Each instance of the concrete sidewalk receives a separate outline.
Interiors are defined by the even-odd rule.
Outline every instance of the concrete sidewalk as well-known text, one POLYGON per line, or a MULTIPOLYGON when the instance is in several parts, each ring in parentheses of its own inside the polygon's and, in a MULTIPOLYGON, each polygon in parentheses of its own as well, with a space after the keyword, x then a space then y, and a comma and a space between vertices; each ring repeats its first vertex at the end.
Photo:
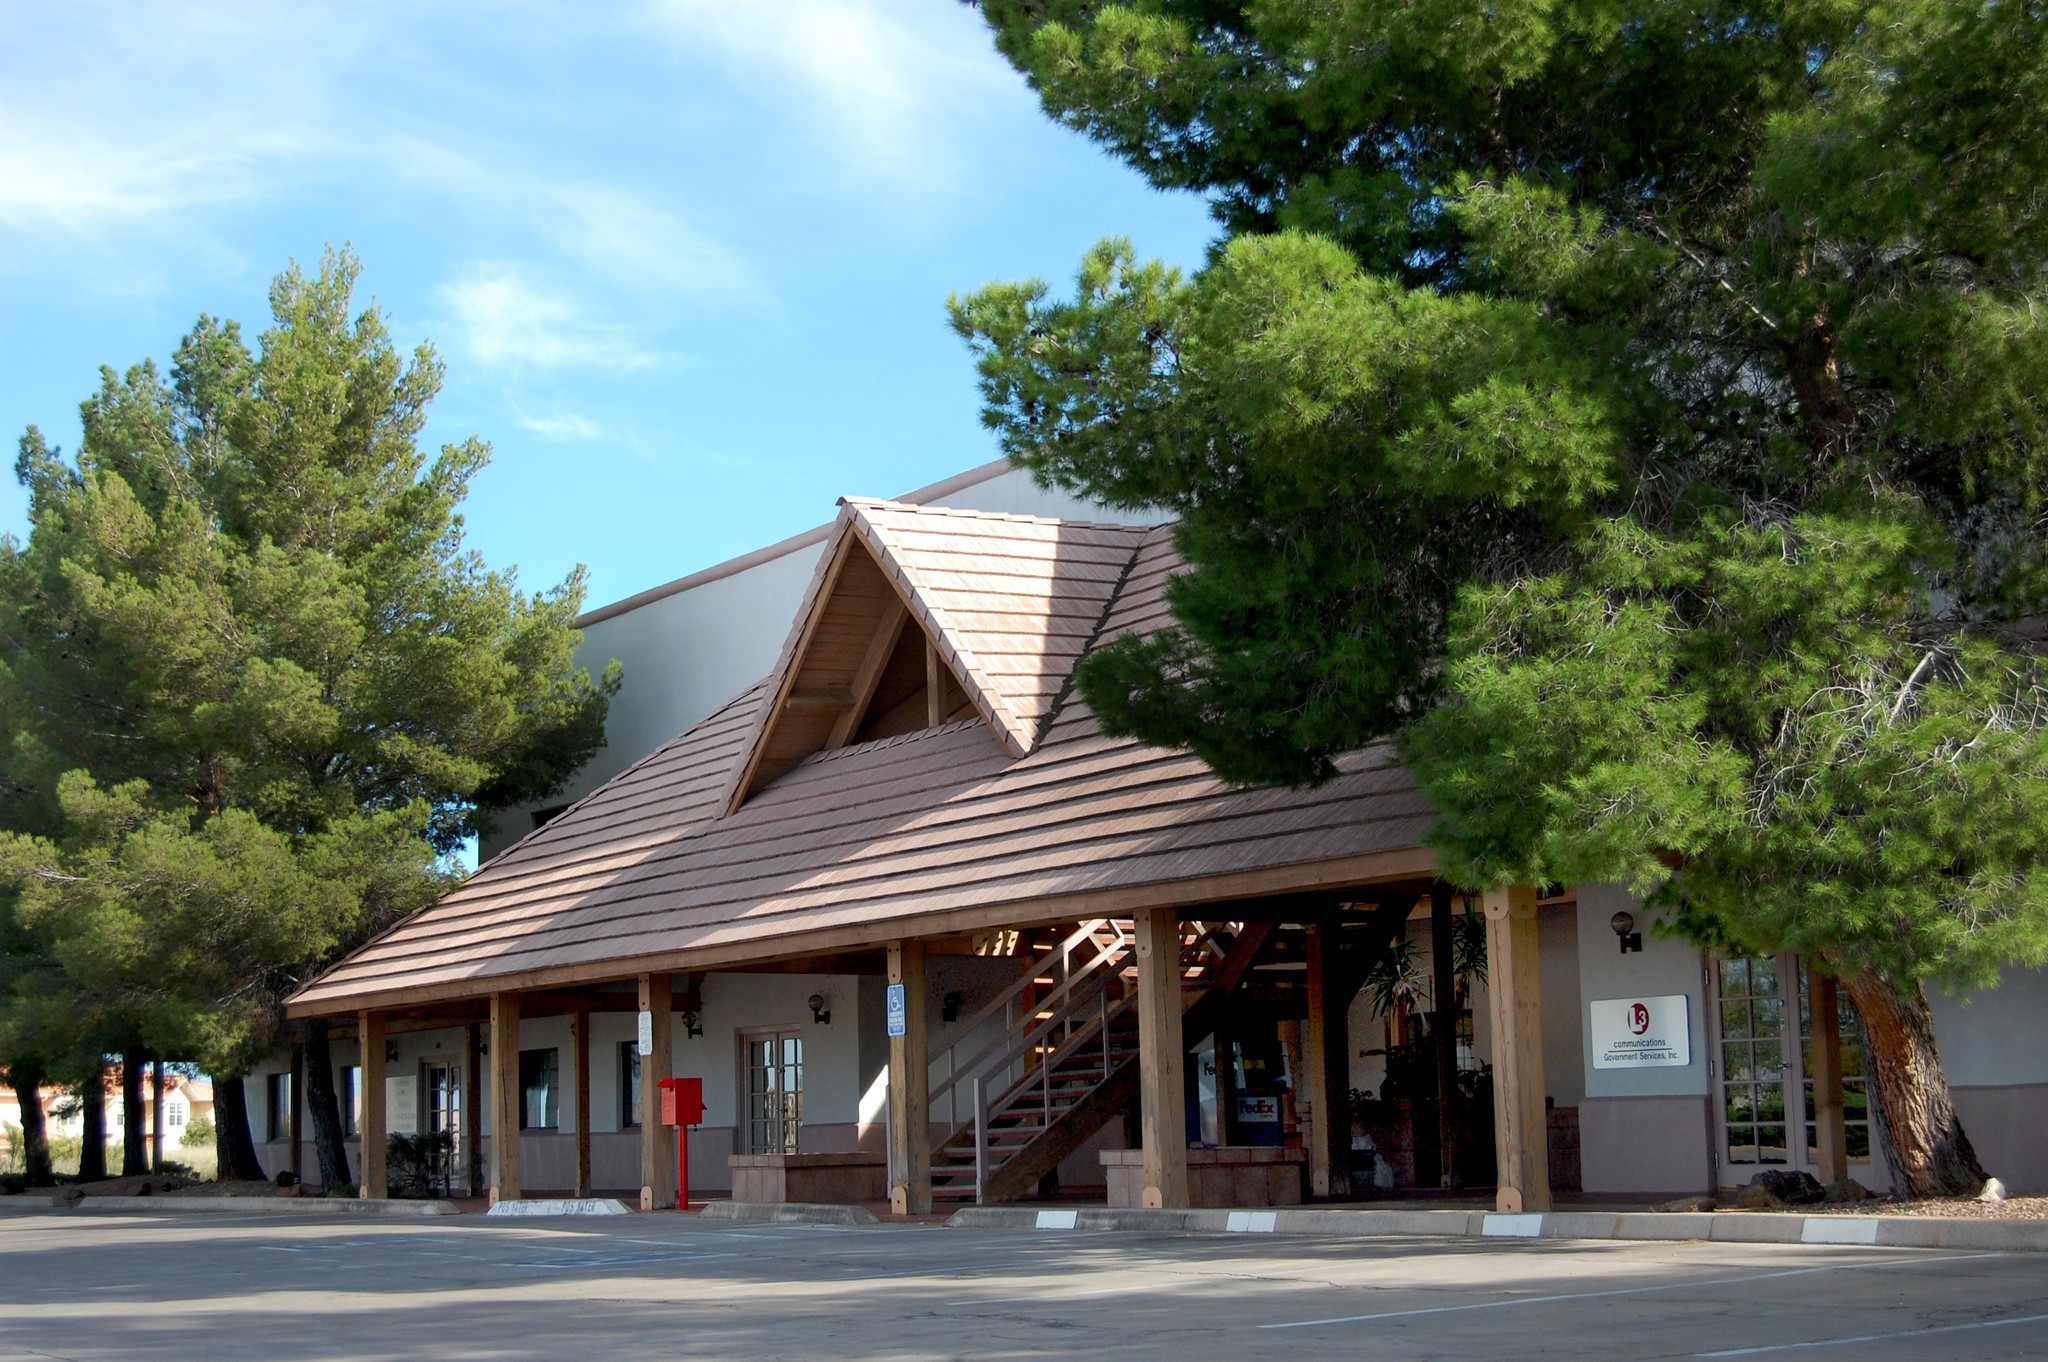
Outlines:
POLYGON ((953 1228, 1293 1234, 1351 1238, 1410 1237, 1597 1240, 1833 1245, 2048 1252, 2048 1220, 2008 1220, 1868 1215, 1800 1215, 1795 1213, 1732 1211, 1680 1213, 1585 1209, 1518 1215, 1461 1209, 1402 1209, 1158 1210, 991 1206, 964 1208, 947 1221, 953 1228))

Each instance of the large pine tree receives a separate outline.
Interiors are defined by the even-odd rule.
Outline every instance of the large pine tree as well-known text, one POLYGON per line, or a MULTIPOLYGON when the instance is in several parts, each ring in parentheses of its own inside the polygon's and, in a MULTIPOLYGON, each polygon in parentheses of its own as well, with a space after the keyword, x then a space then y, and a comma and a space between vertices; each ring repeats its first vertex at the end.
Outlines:
MULTIPOLYGON (((252 351, 235 325, 204 317, 180 345, 167 379, 149 362, 103 379, 83 407, 84 443, 69 462, 28 432, 17 469, 31 496, 29 541, 0 543, 0 691, 9 742, 0 756, 0 908, 83 998, 97 999, 132 1040, 232 1078, 281 1041, 279 1000, 322 965, 447 887, 451 853, 499 806, 552 793, 599 745, 617 669, 595 680, 573 662, 582 576, 530 596, 464 546, 459 506, 489 452, 479 440, 444 446, 431 460, 416 443, 443 372, 431 349, 400 355, 375 307, 351 313, 357 261, 331 251, 314 277, 289 268, 271 288, 272 324, 252 351)), ((224 1173, 251 1174, 254 1157, 237 1083, 223 1083, 219 1137, 224 1173)), ((47 967, 0 1000, 0 1043, 14 1033, 31 1059, 34 1019, 47 967)), ((325 1178, 346 1181, 328 1073, 309 1075, 325 1178)))
POLYGON ((978 353, 988 420, 1010 453, 1049 479, 1125 504, 1170 506, 1190 572, 1171 587, 1180 628, 1110 648, 1083 665, 1082 692, 1113 729, 1193 749, 1233 780, 1315 781, 1335 754, 1393 734, 1444 816, 1434 838, 1447 874, 1472 885, 1618 878, 1651 893, 1694 940, 1752 952, 1803 951, 1840 976, 1869 1029, 1877 1086, 1901 1181, 1915 1193, 1974 1191, 1984 1175, 1949 1101, 1922 986, 1979 986, 2048 954, 2048 691, 2037 622, 2048 609, 2048 201, 2048 10, 2037 4, 1551 0, 1457 3, 985 0, 996 41, 1056 116, 1169 187, 1208 195, 1226 237, 1191 279, 1109 242, 1089 255, 1068 300, 1037 282, 992 286, 954 304, 955 324, 978 353))

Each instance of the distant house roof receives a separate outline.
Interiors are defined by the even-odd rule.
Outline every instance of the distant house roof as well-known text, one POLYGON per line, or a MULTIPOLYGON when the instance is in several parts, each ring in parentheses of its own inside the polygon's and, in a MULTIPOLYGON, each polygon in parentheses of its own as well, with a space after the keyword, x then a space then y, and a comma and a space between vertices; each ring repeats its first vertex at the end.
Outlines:
POLYGON ((1192 756, 1106 735, 1070 683, 1083 653, 1127 632, 1152 632, 1170 619, 1164 586, 1178 566, 1167 528, 1142 529, 849 499, 774 673, 477 871, 461 888, 338 963, 290 1000, 293 1015, 317 1015, 619 978, 643 970, 689 970, 872 945, 896 936, 983 928, 1347 884, 1426 872, 1432 860, 1420 844, 1435 815, 1387 747, 1347 755, 1334 779, 1314 789, 1230 788, 1192 756), (888 680, 927 638, 947 699, 930 696, 937 725, 898 717, 925 699, 898 702, 888 680))

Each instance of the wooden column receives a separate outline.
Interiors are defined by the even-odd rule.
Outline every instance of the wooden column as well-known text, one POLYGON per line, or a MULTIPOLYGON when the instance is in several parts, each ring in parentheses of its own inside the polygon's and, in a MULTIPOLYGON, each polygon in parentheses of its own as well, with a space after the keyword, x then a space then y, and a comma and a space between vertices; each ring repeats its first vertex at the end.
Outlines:
POLYGON ((1537 896, 1532 886, 1487 891, 1484 900, 1487 933, 1498 1174, 1497 1209, 1504 1213, 1548 1211, 1552 1205, 1548 1176, 1547 1121, 1542 1045, 1537 896))
POLYGON ((1302 1032, 1310 1112, 1309 1153, 1310 1192, 1315 1197, 1347 1197, 1350 1191, 1349 1166, 1350 1145, 1348 1003, 1335 986, 1335 926, 1311 922, 1306 926, 1307 990, 1307 1020, 1302 1032))
MULTIPOLYGON (((646 1211, 673 1209, 677 1205, 676 1152, 668 1128, 661 1123, 661 1081, 672 1077, 672 1053, 673 1007, 671 976, 664 972, 639 976, 639 1007, 646 1018, 651 1041, 650 1052, 640 1056, 642 1169, 641 1210, 646 1211)), ((686 1133, 679 1132, 676 1138, 686 1138, 686 1133)))
POLYGON ((151 1070, 152 1098, 152 1118, 151 1135, 152 1159, 151 1166, 153 1171, 161 1171, 164 1160, 165 1128, 165 1077, 163 1060, 159 1057, 153 1060, 151 1070))
POLYGON ((1140 1112, 1144 1185, 1140 1196, 1145 1207, 1185 1208, 1189 1205, 1186 1152, 1184 1051, 1179 928, 1176 910, 1169 908, 1140 909, 1136 919, 1140 1080, 1140 1112))
POLYGON ((492 1205, 521 1197, 521 1096, 519 1066, 520 1024, 518 994, 493 993, 490 1003, 490 1036, 492 1141, 489 1194, 492 1205))
POLYGON ((464 1025, 465 1049, 462 1103, 462 1122, 459 1134, 466 1166, 467 1193, 470 1197, 486 1196, 486 1177, 483 1156, 483 1103, 482 1046, 479 1026, 473 1023, 464 1025))
POLYGON ((583 1009, 575 1014, 573 1020, 576 1147, 575 1195, 580 1198, 592 1196, 590 1121, 590 1013, 583 1009))
MULTIPOLYGON (((305 1107, 302 1097, 306 1068, 304 1045, 294 1045, 291 1052, 291 1067, 288 1083, 288 1110, 289 1168, 295 1183, 303 1181, 302 1113, 305 1107)), ((161 1158, 161 1137, 159 1132, 157 1139, 157 1154, 161 1158)))
POLYGON ((359 1123, 361 1179, 358 1195, 367 1199, 384 1199, 388 1193, 386 1174, 386 1136, 385 1031, 383 1019, 378 1013, 364 1011, 357 1017, 360 1054, 361 1108, 359 1123))
POLYGON ((1438 1092, 1437 1105, 1439 1187, 1451 1188, 1463 1185, 1456 1167, 1457 1124, 1454 1106, 1457 1096, 1457 1007, 1451 886, 1439 880, 1431 886, 1431 907, 1434 1010, 1432 1036, 1438 1092))
POLYGON ((893 1183, 890 1189, 891 1210, 896 1214, 923 1215, 931 1213, 929 1090, 929 1040, 927 1024, 927 978, 925 948, 921 941, 892 941, 888 947, 888 983, 902 986, 904 998, 905 1035, 889 1037, 889 1166, 893 1183))
MULTIPOLYGON (((1839 1022, 1839 994, 1836 980, 1810 961, 1807 965, 1811 1036, 1807 1067, 1813 1084, 1819 1181, 1829 1187, 1848 1178, 1845 1113, 1843 1099, 1839 1022)), ((1795 1139, 1800 1138, 1799 1123, 1795 1118, 1790 1132, 1795 1139)))

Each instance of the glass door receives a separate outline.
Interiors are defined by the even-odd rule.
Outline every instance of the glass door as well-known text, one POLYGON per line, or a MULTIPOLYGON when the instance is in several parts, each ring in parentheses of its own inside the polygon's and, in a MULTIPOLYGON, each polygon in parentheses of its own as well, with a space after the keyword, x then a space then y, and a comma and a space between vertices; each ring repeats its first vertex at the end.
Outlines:
MULTIPOLYGON (((1813 1085, 1809 1072, 1813 1019, 1805 968, 1799 956, 1719 958, 1712 963, 1717 996, 1715 1089, 1720 1181, 1724 1186, 1739 1186, 1766 1167, 1818 1173, 1819 1158, 1813 1085)), ((1838 1008, 1843 1098, 1850 1176, 1874 1190, 1883 1191, 1888 1182, 1873 1164, 1874 1143, 1865 1041, 1854 1011, 1844 999, 1838 1008)))
POLYGON ((798 1153, 802 1113, 802 1038, 793 1032, 753 1032, 743 1038, 746 1080, 747 1153, 798 1153))

